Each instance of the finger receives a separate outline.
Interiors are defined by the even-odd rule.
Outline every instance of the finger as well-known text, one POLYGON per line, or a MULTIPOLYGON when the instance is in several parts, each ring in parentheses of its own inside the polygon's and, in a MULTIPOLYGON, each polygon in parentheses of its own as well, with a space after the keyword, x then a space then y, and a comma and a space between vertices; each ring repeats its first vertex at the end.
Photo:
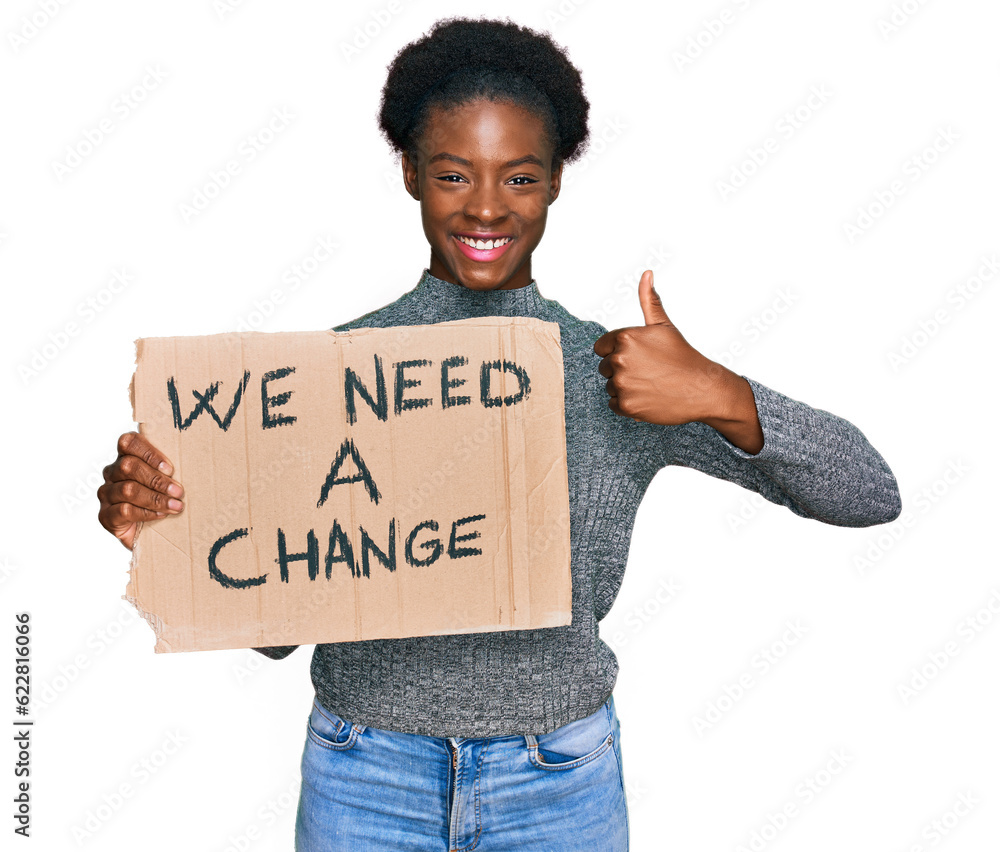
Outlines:
POLYGON ((151 467, 160 470, 168 475, 173 474, 173 466, 166 456, 164 455, 138 433, 134 432, 128 432, 120 436, 118 443, 118 451, 120 455, 132 455, 138 457, 151 467))
POLYGON ((118 537, 125 531, 141 522, 155 520, 165 517, 165 513, 158 512, 126 503, 118 503, 103 506, 99 512, 99 520, 103 526, 118 537))
POLYGON ((598 368, 599 373, 606 378, 610 378, 613 374, 613 368, 608 357, 604 357, 599 363, 598 368))
POLYGON ((618 396, 612 396, 609 400, 609 407, 615 414, 632 420, 636 422, 642 422, 641 418, 625 412, 621 409, 618 396))
MULTIPOLYGON (((137 508, 170 514, 175 514, 183 510, 183 503, 179 500, 159 491, 154 491, 134 480, 130 479, 103 484, 98 490, 98 496, 102 504, 111 506, 120 505, 130 505, 137 508)), ((130 520, 136 520, 130 515, 130 520)))
POLYGON ((641 277, 639 284, 639 299, 646 325, 659 324, 672 325, 660 299, 653 286, 653 270, 645 270, 641 277))
POLYGON ((163 513, 156 513, 127 504, 116 504, 112 506, 102 505, 99 514, 99 520, 102 526, 110 532, 129 550, 133 550, 135 537, 142 522, 148 520, 155 520, 164 516, 163 513))
POLYGON ((103 470, 106 483, 130 480, 135 480, 150 489, 180 498, 183 494, 183 487, 177 481, 156 469, 152 468, 138 456, 130 455, 124 455, 103 470))
POLYGON ((595 341, 593 349, 596 354, 604 357, 614 351, 615 347, 615 340, 618 329, 606 332, 595 341))

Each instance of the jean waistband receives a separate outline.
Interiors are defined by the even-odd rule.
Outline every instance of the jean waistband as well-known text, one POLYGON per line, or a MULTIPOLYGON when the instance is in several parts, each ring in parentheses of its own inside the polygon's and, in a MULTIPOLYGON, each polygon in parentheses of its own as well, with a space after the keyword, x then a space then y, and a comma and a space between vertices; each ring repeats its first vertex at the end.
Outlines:
POLYGON ((537 733, 533 734, 524 733, 484 738, 450 737, 445 738, 449 742, 456 745, 473 740, 483 741, 487 740, 524 739, 529 746, 537 744, 537 738, 542 737, 552 738, 556 736, 569 737, 580 735, 596 726, 610 731, 616 718, 613 697, 609 695, 608 699, 598 709, 588 716, 565 724, 546 734, 537 733))
MULTIPOLYGON (((609 695, 603 704, 590 715, 563 725, 547 733, 524 733, 475 738, 465 737, 430 737, 425 735, 378 729, 384 733, 399 736, 420 738, 427 740, 447 741, 455 745, 476 740, 483 742, 487 740, 528 739, 529 746, 540 737, 570 737, 599 726, 610 730, 617 719, 613 695, 609 695)), ((321 704, 318 697, 314 697, 313 705, 316 710, 337 726, 347 725, 353 727, 359 735, 371 726, 344 719, 321 704)))

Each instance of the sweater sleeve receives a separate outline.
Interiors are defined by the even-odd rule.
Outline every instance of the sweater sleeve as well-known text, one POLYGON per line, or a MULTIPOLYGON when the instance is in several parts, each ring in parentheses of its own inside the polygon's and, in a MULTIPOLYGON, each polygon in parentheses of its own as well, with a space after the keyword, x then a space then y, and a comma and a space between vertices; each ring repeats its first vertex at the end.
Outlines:
POLYGON ((252 649, 269 658, 276 660, 280 660, 290 655, 294 650, 301 646, 295 645, 277 646, 257 648, 252 649))
POLYGON ((654 426, 655 432, 648 435, 649 458, 663 467, 674 464, 693 468, 757 492, 771 502, 785 506, 796 514, 836 526, 865 527, 889 522, 900 516, 901 503, 897 482, 889 466, 856 426, 842 418, 792 399, 744 376, 751 385, 764 438, 764 447, 753 456, 731 443, 718 431, 704 423, 695 422, 673 427, 654 426))

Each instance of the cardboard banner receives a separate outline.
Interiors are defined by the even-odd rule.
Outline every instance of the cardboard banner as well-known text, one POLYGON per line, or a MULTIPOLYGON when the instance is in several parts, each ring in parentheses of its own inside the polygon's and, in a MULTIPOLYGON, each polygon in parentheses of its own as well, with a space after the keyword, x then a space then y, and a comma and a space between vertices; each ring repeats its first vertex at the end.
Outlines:
POLYGON ((558 324, 525 317, 485 317, 421 326, 292 333, 243 333, 137 340, 136 369, 131 388, 133 414, 143 436, 170 458, 185 492, 183 512, 143 524, 136 538, 126 596, 156 631, 156 652, 222 649, 552 627, 571 623, 570 539, 562 357, 558 324))

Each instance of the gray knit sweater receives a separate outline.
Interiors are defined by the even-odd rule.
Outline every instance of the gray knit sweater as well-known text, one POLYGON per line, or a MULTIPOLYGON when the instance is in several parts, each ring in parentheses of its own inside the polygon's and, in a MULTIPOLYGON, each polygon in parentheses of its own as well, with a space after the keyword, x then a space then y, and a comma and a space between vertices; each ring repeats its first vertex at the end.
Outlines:
MULTIPOLYGON (((890 522, 902 511, 898 488, 889 466, 855 426, 841 418, 789 398, 750 379, 765 443, 755 456, 738 448, 703 422, 671 427, 637 421, 612 413, 593 343, 607 330, 598 323, 577 319, 557 302, 541 297, 536 282, 518 289, 479 292, 438 279, 425 270, 416 287, 391 304, 333 329, 428 324, 477 316, 529 316, 559 323, 564 363, 566 438, 571 530, 572 624, 554 628, 319 644, 312 655, 311 674, 319 702, 348 721, 385 729, 435 736, 484 737, 546 732, 595 712, 612 692, 619 668, 614 651, 599 638, 598 625, 610 609, 621 586, 638 505, 655 473, 667 465, 684 465, 749 488, 798 515, 834 525, 860 527, 890 522)), ((256 649, 275 660, 289 655, 298 645, 256 649)))

